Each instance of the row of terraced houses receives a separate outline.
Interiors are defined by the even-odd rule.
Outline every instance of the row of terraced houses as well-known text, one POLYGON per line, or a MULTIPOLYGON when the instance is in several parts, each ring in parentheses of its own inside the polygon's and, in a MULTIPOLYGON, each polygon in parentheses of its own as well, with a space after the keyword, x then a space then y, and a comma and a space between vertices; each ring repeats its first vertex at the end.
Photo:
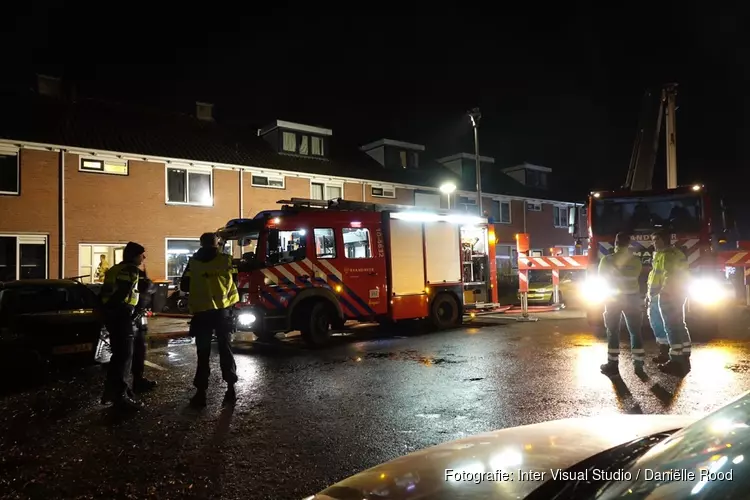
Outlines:
MULTIPOLYGON (((0 116, 0 280, 84 276, 90 282, 102 255, 111 263, 118 261, 126 241, 138 241, 147 248, 147 269, 152 278, 172 280, 180 276, 188 257, 197 249, 199 234, 220 227, 232 218, 252 217, 258 211, 277 207, 277 200, 294 198, 343 199, 434 208, 450 208, 477 213, 475 155, 462 152, 443 158, 431 158, 425 146, 391 138, 360 145, 335 144, 333 129, 278 120, 261 128, 226 124, 214 119, 212 104, 196 103, 194 113, 180 115, 97 100, 66 98, 58 80, 39 76, 37 89, 12 98, 0 116), (440 193, 440 184, 453 181, 459 188, 450 196, 440 193)), ((530 232, 533 250, 543 255, 572 255, 574 242, 568 231, 568 209, 575 203, 550 196, 551 168, 526 164, 501 169, 492 158, 482 156, 483 209, 496 226, 498 262, 505 275, 513 275, 516 232, 530 232)))

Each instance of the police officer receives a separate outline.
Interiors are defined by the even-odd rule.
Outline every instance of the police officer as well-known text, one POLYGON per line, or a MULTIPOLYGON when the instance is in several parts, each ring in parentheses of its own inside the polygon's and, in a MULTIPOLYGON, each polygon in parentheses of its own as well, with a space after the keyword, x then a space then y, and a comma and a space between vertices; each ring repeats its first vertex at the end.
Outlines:
POLYGON ((655 252, 651 271, 648 281, 648 297, 652 304, 656 300, 659 317, 656 322, 652 320, 652 326, 661 318, 669 345, 669 361, 658 366, 661 371, 668 374, 684 377, 690 370, 691 339, 685 323, 685 312, 687 299, 686 286, 686 281, 688 277, 688 266, 686 257, 682 251, 671 244, 671 234, 666 231, 657 231, 652 236, 655 252))
POLYGON ((181 289, 189 293, 188 305, 193 316, 190 326, 190 334, 195 337, 197 352, 197 366, 194 382, 197 391, 191 400, 191 405, 199 407, 205 406, 210 370, 209 360, 211 351, 212 333, 216 332, 220 357, 220 365, 223 379, 228 385, 224 400, 226 404, 236 400, 235 385, 237 381, 236 366, 230 344, 230 338, 233 327, 232 322, 232 306, 239 302, 239 295, 234 280, 233 257, 219 251, 219 239, 215 233, 204 233, 200 239, 201 248, 190 259, 180 282, 181 289))
POLYGON ((123 260, 106 271, 101 292, 101 299, 105 322, 109 335, 112 354, 109 364, 102 403, 113 402, 118 409, 137 409, 142 406, 132 397, 127 378, 131 371, 135 328, 134 321, 135 311, 139 301, 139 267, 145 259, 145 247, 130 241, 123 250, 123 260))
POLYGON ((604 315, 604 321, 607 332, 608 344, 608 361, 600 367, 603 374, 610 376, 619 376, 619 368, 620 340, 619 333, 620 320, 623 316, 630 335, 631 345, 631 352, 635 370, 637 374, 643 374, 645 353, 641 334, 642 314, 642 296, 640 292, 639 278, 642 270, 642 265, 640 259, 634 255, 630 249, 631 238, 628 234, 620 233, 616 235, 615 252, 601 259, 598 270, 600 276, 604 277, 616 292, 606 305, 604 315))
POLYGON ((132 388, 135 393, 141 393, 151 391, 156 387, 157 383, 144 377, 146 350, 146 338, 147 328, 143 323, 142 319, 151 304, 156 287, 146 274, 145 270, 139 270, 139 280, 138 284, 139 298, 139 302, 136 308, 136 323, 132 364, 132 375, 133 377, 132 388))

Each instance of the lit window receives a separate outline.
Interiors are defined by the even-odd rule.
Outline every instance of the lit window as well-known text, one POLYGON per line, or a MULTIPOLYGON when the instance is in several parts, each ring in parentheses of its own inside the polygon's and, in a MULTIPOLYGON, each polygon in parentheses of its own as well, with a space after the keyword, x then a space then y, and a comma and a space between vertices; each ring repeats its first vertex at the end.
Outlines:
POLYGON ((110 174, 128 176, 128 161, 106 159, 80 158, 79 171, 86 172, 110 174))
POLYGON ((253 174, 251 178, 251 185, 257 187, 267 187, 283 189, 285 187, 284 182, 284 176, 279 176, 257 175, 253 174))
POLYGON ((320 200, 332 200, 340 198, 343 198, 343 185, 331 184, 323 182, 311 182, 311 199, 320 200))
POLYGON ((293 153, 297 152, 297 145, 296 136, 293 132, 282 132, 283 144, 282 146, 284 151, 289 152, 293 152, 293 153))
POLYGON ((323 138, 311 136, 312 150, 312 155, 319 156, 325 156, 324 146, 324 142, 323 138))
POLYGON ((378 186, 380 187, 373 186, 371 189, 371 195, 374 197, 395 198, 395 189, 392 187, 388 187, 378 186))
POLYGON ((371 252, 370 234, 368 229, 364 228, 343 228, 342 231, 346 257, 350 259, 363 259, 372 257, 371 252))
POLYGON ((213 206, 212 185, 212 172, 209 170, 195 170, 183 168, 171 167, 167 167, 167 203, 209 206, 213 206))

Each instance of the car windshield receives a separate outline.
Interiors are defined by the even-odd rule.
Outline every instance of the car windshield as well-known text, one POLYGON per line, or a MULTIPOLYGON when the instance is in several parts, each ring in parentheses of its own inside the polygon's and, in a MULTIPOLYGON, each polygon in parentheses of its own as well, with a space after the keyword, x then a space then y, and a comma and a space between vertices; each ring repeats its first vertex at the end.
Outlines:
POLYGON ((79 309, 90 309, 94 307, 95 302, 93 293, 84 286, 74 285, 30 285, 26 286, 15 286, 0 290, 0 316, 7 317, 12 315, 74 310, 79 309))
POLYGON ((622 231, 633 233, 652 231, 656 228, 665 228, 684 233, 697 233, 701 230, 702 210, 702 202, 699 196, 690 195, 631 198, 606 198, 595 200, 592 220, 593 232, 598 235, 614 235, 622 231))
POLYGON ((530 270, 528 274, 529 279, 529 283, 536 284, 552 284, 552 276, 551 271, 530 270))
POLYGON ((750 490, 750 393, 669 437, 636 460, 629 469, 632 480, 612 482, 595 498, 600 499, 611 499, 625 497, 632 499, 681 498, 745 498, 750 490))

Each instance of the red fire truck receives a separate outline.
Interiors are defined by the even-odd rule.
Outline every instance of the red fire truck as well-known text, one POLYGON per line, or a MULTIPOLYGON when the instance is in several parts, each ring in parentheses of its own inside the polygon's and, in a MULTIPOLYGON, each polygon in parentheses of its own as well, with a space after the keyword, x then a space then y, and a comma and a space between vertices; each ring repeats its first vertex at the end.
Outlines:
POLYGON ((427 318, 438 329, 459 326, 466 311, 493 307, 497 301, 494 230, 485 218, 451 212, 425 212, 413 207, 334 200, 329 202, 302 199, 280 200, 281 210, 262 211, 252 219, 233 219, 217 232, 222 240, 235 240, 243 251, 238 264, 238 286, 242 301, 238 305, 238 330, 252 331, 259 338, 272 338, 276 333, 300 330, 306 342, 315 345, 325 344, 331 336, 331 329, 341 329, 348 320, 387 322, 427 318))
POLYGON ((711 199, 703 185, 677 187, 676 160, 675 103, 676 85, 670 84, 662 89, 657 120, 653 120, 652 104, 657 95, 647 92, 644 101, 644 110, 626 183, 621 191, 591 193, 587 202, 589 275, 584 292, 589 301, 588 316, 591 324, 602 324, 602 304, 608 295, 608 285, 596 277, 600 258, 614 251, 613 245, 616 233, 623 231, 631 234, 633 239, 632 248, 643 262, 642 289, 645 295, 647 277, 650 270, 653 251, 650 235, 657 229, 670 230, 672 242, 685 253, 693 279, 689 293, 688 323, 704 331, 714 331, 717 324, 717 313, 728 298, 728 289, 725 285, 722 274, 723 266, 717 258, 720 243, 725 233, 723 209, 711 199), (667 121, 667 189, 653 191, 652 184, 655 159, 661 127, 662 115, 666 110, 667 121))

